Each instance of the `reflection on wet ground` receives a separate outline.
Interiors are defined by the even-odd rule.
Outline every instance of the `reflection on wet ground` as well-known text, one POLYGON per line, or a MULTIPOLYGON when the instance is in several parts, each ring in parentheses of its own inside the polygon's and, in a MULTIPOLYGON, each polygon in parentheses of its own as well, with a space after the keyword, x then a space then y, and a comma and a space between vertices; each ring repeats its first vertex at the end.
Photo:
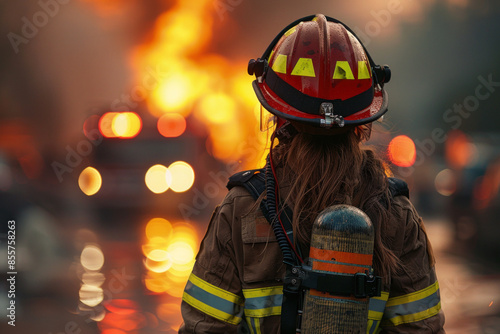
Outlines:
MULTIPOLYGON (((12 327, 3 322, 0 327, 2 333, 30 333, 75 334, 175 333, 182 320, 180 316, 180 301, 183 286, 192 264, 193 251, 197 251, 192 227, 182 224, 159 224, 159 220, 151 220, 143 228, 143 235, 131 229, 125 235, 122 230, 118 241, 112 230, 101 230, 99 238, 95 232, 88 230, 80 230, 74 242, 81 248, 66 265, 59 266, 59 272, 37 289, 29 272, 20 272, 18 276, 16 326, 12 327), (168 255, 173 252, 185 254, 178 263, 173 263, 168 255), (173 250, 171 244, 179 248, 173 250), (163 247, 165 242, 170 248, 163 247)), ((437 260, 437 270, 441 289, 442 307, 445 312, 447 333, 500 333, 500 269, 480 261, 472 260, 453 244, 451 229, 444 220, 427 220, 428 234, 433 244, 437 260)))
POLYGON ((484 261, 473 260, 464 248, 453 243, 450 226, 443 221, 428 221, 426 226, 429 237, 432 241, 437 261, 436 265, 441 292, 442 307, 445 313, 446 319, 445 328, 448 334, 468 333, 481 334, 486 333, 490 334, 500 333, 500 270, 498 262, 493 265, 484 261))

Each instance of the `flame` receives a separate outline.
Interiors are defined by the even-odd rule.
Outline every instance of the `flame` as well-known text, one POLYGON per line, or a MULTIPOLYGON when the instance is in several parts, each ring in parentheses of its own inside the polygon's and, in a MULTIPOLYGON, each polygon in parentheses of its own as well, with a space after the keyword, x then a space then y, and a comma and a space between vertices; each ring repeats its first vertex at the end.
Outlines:
POLYGON ((150 42, 138 47, 133 54, 132 59, 138 82, 155 68, 158 84, 152 88, 147 99, 148 108, 151 114, 161 119, 166 114, 176 114, 180 125, 170 124, 172 135, 162 128, 164 136, 177 136, 183 133, 182 117, 186 118, 188 129, 190 121, 200 123, 207 129, 208 150, 214 157, 224 162, 242 161, 241 169, 255 167, 261 162, 260 156, 250 156, 241 143, 247 140, 258 145, 259 149, 264 150, 265 140, 259 139, 260 135, 254 113, 254 107, 257 101, 251 86, 252 78, 246 74, 246 60, 233 60, 207 51, 207 47, 212 40, 212 32, 215 6, 212 0, 202 0, 195 2, 178 0, 170 10, 160 15, 155 23, 150 42))

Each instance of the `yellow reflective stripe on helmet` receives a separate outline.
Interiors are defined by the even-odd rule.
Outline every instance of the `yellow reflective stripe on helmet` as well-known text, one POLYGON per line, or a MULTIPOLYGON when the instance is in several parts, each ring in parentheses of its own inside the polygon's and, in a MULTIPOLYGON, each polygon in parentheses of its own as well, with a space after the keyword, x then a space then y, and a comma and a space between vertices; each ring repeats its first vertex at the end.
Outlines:
POLYGON ((440 311, 441 307, 438 282, 436 281, 435 283, 421 290, 401 296, 390 298, 387 303, 382 323, 383 326, 396 326, 400 324, 415 322, 434 316, 440 311))
POLYGON ((243 306, 243 299, 239 296, 215 286, 201 279, 192 273, 186 285, 182 300, 188 304, 202 312, 222 321, 237 325, 242 320, 243 306))
POLYGON ((287 55, 279 54, 278 54, 272 66, 272 68, 275 72, 279 73, 283 73, 286 74, 287 59, 287 55))
POLYGON ((351 69, 348 61, 337 61, 335 67, 334 73, 333 75, 333 79, 354 79, 354 76, 351 69))
POLYGON ((270 287, 251 289, 243 289, 243 294, 245 298, 245 308, 244 310, 245 316, 250 317, 260 318, 275 315, 280 315, 283 295, 282 294, 283 286, 273 286, 275 287, 270 287))
POLYGON ((366 61, 358 61, 358 79, 369 79, 371 78, 370 73, 370 69, 369 71, 368 65, 366 61))
POLYGON ((268 60, 267 58, 268 62, 271 60, 274 53, 274 50, 272 50, 270 54, 268 60))
POLYGON ((315 77, 315 73, 313 64, 312 59, 308 58, 299 58, 294 68, 291 73, 291 75, 301 76, 314 77, 315 77))

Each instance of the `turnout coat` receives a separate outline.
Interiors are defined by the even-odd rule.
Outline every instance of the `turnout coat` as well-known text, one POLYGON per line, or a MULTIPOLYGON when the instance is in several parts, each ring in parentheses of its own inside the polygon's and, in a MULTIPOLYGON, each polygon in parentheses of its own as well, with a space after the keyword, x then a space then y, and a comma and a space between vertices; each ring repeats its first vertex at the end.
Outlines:
MULTIPOLYGON (((236 186, 231 189, 220 205, 216 207, 201 245, 194 268, 186 286, 181 307, 184 322, 178 333, 241 333, 268 334, 280 333, 282 291, 285 266, 282 261, 282 253, 275 238, 273 231, 260 208, 259 203, 265 195, 256 200, 244 187, 236 186)), ((444 317, 441 307, 439 287, 434 268, 429 262, 426 232, 422 220, 406 196, 395 196, 391 202, 392 218, 388 235, 383 236, 384 242, 400 259, 401 267, 396 274, 384 279, 383 291, 380 297, 370 298, 367 322, 367 333, 443 333, 444 317)))

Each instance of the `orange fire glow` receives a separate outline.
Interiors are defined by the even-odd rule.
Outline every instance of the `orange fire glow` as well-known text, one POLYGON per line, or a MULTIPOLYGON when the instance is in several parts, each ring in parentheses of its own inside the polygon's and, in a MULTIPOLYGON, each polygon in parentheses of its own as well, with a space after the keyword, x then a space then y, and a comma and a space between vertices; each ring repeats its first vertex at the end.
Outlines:
POLYGON ((255 167, 260 161, 256 156, 248 157, 248 153, 239 145, 250 137, 263 150, 265 140, 260 140, 253 109, 257 101, 251 86, 252 78, 246 74, 246 60, 229 60, 220 55, 207 53, 207 45, 212 39, 212 27, 214 14, 213 0, 204 0, 195 2, 179 1, 169 11, 160 15, 156 21, 151 42, 143 45, 135 50, 132 60, 138 78, 143 77, 147 69, 155 68, 163 74, 147 100, 149 112, 162 120, 162 126, 158 123, 159 130, 166 138, 180 135, 185 130, 180 117, 166 119, 161 116, 175 113, 183 117, 193 116, 186 120, 201 123, 207 128, 210 152, 215 158, 227 162, 242 161, 242 168, 255 167))

